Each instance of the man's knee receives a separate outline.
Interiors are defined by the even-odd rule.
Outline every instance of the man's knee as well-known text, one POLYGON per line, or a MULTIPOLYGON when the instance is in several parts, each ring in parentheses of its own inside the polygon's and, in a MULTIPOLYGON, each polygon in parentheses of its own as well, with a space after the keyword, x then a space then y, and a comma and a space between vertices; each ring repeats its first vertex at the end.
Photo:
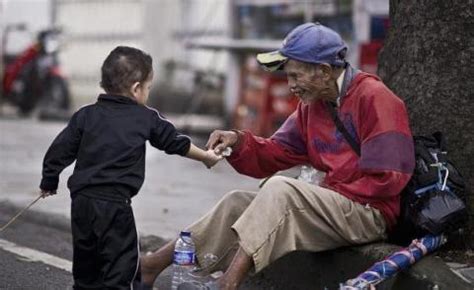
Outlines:
POLYGON ((219 202, 218 207, 223 210, 228 212, 230 214, 235 213, 239 215, 244 211, 255 197, 256 193, 252 192, 245 191, 239 190, 234 190, 225 194, 219 202))
POLYGON ((260 198, 266 199, 270 199, 273 203, 277 202, 280 203, 287 204, 296 197, 295 194, 296 189, 291 183, 294 179, 289 177, 281 176, 273 176, 266 182, 260 190, 258 194, 260 198))
POLYGON ((247 202, 252 200, 255 196, 255 192, 246 191, 242 190, 233 190, 231 191, 226 193, 221 200, 225 202, 230 202, 234 204, 237 203, 247 203, 247 202))
POLYGON ((261 191, 270 189, 273 190, 280 188, 284 188, 288 189, 291 188, 291 182, 295 180, 294 179, 289 177, 279 175, 275 175, 275 176, 270 177, 264 184, 261 189, 261 191))

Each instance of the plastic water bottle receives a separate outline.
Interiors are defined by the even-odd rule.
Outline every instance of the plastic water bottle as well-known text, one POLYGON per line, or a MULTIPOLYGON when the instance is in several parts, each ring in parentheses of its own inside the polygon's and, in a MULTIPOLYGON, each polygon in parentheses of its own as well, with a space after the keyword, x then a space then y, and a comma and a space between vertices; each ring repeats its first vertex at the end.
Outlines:
POLYGON ((184 282, 190 282, 192 279, 190 275, 191 271, 194 269, 196 261, 195 250, 195 245, 191 237, 191 232, 181 231, 180 236, 175 245, 174 253, 173 266, 173 273, 171 289, 176 290, 179 285, 184 282))
POLYGON ((307 183, 319 185, 323 180, 325 176, 325 173, 317 170, 311 166, 307 165, 303 165, 302 167, 301 165, 301 170, 300 175, 296 178, 299 180, 307 182, 307 183))

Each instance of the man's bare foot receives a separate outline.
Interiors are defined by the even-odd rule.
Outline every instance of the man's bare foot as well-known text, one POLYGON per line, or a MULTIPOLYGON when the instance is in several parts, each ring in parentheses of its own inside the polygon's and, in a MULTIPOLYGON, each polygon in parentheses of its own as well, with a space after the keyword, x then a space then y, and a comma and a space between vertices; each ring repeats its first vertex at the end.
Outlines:
POLYGON ((140 257, 140 263, 142 279, 142 283, 146 285, 153 286, 154 282, 159 274, 168 267, 168 266, 172 264, 174 251, 174 246, 177 240, 172 240, 167 243, 155 252, 140 257))
POLYGON ((239 283, 236 281, 229 281, 231 280, 227 278, 225 274, 223 276, 214 282, 215 283, 217 287, 216 289, 223 290, 233 290, 238 289, 239 283))
POLYGON ((158 275, 156 268, 151 265, 150 257, 145 256, 141 256, 143 257, 140 257, 141 277, 142 282, 145 286, 146 287, 150 287, 151 290, 152 288, 155 280, 158 275))

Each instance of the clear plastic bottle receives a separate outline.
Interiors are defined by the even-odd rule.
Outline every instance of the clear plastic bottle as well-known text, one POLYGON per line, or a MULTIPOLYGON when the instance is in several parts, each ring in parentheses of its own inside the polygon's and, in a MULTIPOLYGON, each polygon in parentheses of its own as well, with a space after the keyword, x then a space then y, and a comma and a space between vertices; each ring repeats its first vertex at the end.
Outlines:
POLYGON ((218 257, 212 253, 206 253, 203 258, 203 260, 200 264, 200 265, 202 269, 207 269, 214 265, 218 260, 218 257))
POLYGON ((310 166, 304 165, 302 167, 301 165, 301 170, 300 174, 297 179, 303 181, 310 183, 314 183, 315 181, 315 176, 316 172, 314 168, 310 166))
POLYGON ((180 236, 175 245, 174 253, 173 266, 173 273, 171 289, 176 290, 178 287, 178 285, 184 282, 191 282, 192 279, 190 275, 191 271, 194 269, 196 262, 195 249, 195 245, 191 237, 191 232, 181 231, 180 236))
POLYGON ((296 178, 299 180, 307 182, 311 184, 319 185, 323 180, 325 176, 325 173, 321 171, 316 170, 316 169, 309 165, 303 165, 302 167, 301 165, 301 170, 300 175, 296 178))

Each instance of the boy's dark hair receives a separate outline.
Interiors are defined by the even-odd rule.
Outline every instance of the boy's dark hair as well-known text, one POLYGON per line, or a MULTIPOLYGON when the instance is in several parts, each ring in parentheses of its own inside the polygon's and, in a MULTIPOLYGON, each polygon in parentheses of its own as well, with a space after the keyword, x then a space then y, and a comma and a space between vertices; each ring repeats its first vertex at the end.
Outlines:
POLYGON ((152 72, 152 59, 150 55, 138 49, 124 46, 118 46, 108 55, 103 64, 101 70, 101 79, 100 86, 108 93, 127 94, 131 86, 136 82, 145 82, 152 72))

